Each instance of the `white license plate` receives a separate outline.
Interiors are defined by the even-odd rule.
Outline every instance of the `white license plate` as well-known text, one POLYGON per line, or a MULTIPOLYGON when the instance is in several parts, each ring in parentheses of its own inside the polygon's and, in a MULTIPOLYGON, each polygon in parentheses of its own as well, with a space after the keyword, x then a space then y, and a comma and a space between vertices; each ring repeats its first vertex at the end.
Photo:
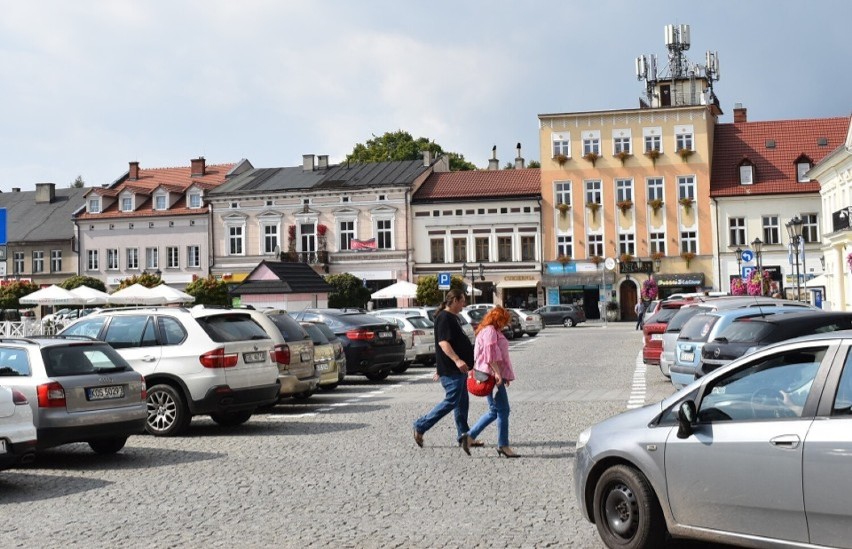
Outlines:
POLYGON ((6 442, 5 440, 0 440, 0 454, 4 454, 7 453, 6 442))
POLYGON ((300 357, 302 362, 306 362, 310 360, 311 360, 311 353, 307 351, 303 351, 301 352, 300 353, 300 357))
POLYGON ((259 352, 254 352, 244 353, 243 357, 245 363, 253 363, 264 362, 266 358, 266 353, 262 351, 257 351, 259 352))
POLYGON ((322 364, 318 364, 317 363, 316 368, 318 372, 323 372, 328 371, 331 369, 331 365, 328 363, 324 363, 322 364))
POLYGON ((381 338, 391 338, 392 336, 392 332, 386 331, 382 331, 378 332, 378 337, 381 338))
POLYGON ((681 360, 685 362, 692 362, 694 359, 694 353, 692 352, 685 352, 681 354, 681 360))
POLYGON ((125 395, 123 386, 109 386, 105 387, 93 387, 85 389, 88 401, 123 398, 125 395))
POLYGON ((663 339, 662 334, 661 334, 656 333, 651 335, 651 340, 661 341, 663 339))

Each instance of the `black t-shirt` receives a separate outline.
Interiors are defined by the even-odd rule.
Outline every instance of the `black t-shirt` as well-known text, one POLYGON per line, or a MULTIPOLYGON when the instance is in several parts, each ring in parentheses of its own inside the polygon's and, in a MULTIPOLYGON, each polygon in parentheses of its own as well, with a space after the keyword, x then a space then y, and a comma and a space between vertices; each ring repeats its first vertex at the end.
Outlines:
POLYGON ((434 328, 436 361, 438 375, 459 376, 464 375, 458 367, 444 352, 438 342, 445 341, 449 342, 458 357, 462 359, 472 368, 474 361, 474 348, 464 331, 458 317, 449 311, 445 310, 438 313, 435 317, 435 324, 434 328))

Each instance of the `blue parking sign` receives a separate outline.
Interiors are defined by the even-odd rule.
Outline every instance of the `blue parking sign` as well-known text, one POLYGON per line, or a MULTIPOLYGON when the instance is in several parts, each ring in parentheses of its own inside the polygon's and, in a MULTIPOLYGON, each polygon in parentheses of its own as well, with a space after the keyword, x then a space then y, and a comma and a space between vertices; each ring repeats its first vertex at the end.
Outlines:
POLYGON ((748 266, 743 266, 742 269, 742 277, 745 281, 746 280, 750 277, 752 272, 756 269, 756 267, 748 266))
POLYGON ((444 272, 438 274, 438 290, 450 290, 451 277, 450 273, 444 272))

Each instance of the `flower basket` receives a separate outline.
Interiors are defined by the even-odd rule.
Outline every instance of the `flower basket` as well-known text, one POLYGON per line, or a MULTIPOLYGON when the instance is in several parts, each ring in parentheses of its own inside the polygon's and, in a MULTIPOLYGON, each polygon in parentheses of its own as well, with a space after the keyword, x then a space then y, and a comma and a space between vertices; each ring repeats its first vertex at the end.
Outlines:
POLYGON ((641 296, 643 300, 647 301, 651 301, 657 298, 659 291, 658 286, 656 282, 653 278, 649 278, 648 280, 644 281, 642 285, 641 296))
POLYGON ((735 278, 731 280, 730 287, 730 291, 731 295, 738 296, 742 296, 747 295, 747 286, 745 281, 741 278, 735 278))
POLYGON ((626 151, 621 151, 617 153, 614 156, 620 160, 622 166, 624 166, 625 160, 633 155, 626 151))
POLYGON ((684 197, 684 198, 679 199, 679 204, 681 204, 684 208, 687 213, 688 213, 690 209, 693 205, 694 204, 694 200, 693 199, 688 197, 684 197))
POLYGON ((597 202, 588 202, 587 201, 586 206, 591 212, 593 217, 594 217, 600 208, 601 204, 597 202))
POLYGON ((589 152, 583 156, 584 160, 590 161, 594 168, 596 162, 600 157, 597 153, 593 152, 589 152))
POLYGON ((846 257, 846 261, 847 265, 850 270, 851 273, 852 271, 852 253, 849 253, 846 257))
POLYGON ((627 253, 622 253, 619 257, 620 262, 624 263, 629 262, 633 260, 633 256, 632 255, 627 253))
POLYGON ((604 261, 604 259, 602 256, 594 255, 589 258, 589 259, 593 264, 598 265, 604 261))
POLYGON ((569 256, 563 255, 559 255, 555 260, 561 264, 562 264, 563 268, 569 263, 571 262, 571 258, 569 256))
POLYGON ((652 209, 655 214, 662 208, 664 204, 663 200, 659 199, 653 199, 648 201, 648 204, 652 209))
POLYGON ((554 157, 554 159, 560 166, 564 166, 567 162, 569 160, 568 156, 567 156, 563 154, 559 154, 554 157))
POLYGON ((571 207, 569 204, 561 203, 560 203, 556 205, 556 209, 559 211, 562 216, 566 215, 568 211, 570 211, 571 207))
POLYGON ((682 161, 687 162, 688 158, 695 152, 691 149, 682 148, 677 150, 677 154, 681 157, 682 161))
POLYGON ((680 254, 681 258, 685 260, 687 269, 689 267, 691 260, 695 259, 695 254, 692 252, 683 252, 680 254))
POLYGON ((633 204, 633 202, 629 200, 623 200, 625 201, 620 201, 616 203, 616 205, 621 211, 623 215, 626 215, 628 211, 632 208, 633 204))
POLYGON ((766 295, 766 290, 767 292, 770 277, 770 273, 766 271, 761 272, 757 270, 754 270, 746 283, 746 286, 748 295, 753 296, 759 295, 761 296, 766 295))
POLYGON ((288 250, 291 254, 295 254, 296 250, 296 225, 288 225, 288 238, 289 236, 288 250))
POLYGON ((653 260, 662 260, 665 256, 666 255, 662 252, 655 252, 651 254, 652 261, 653 260))
POLYGON ((657 149, 652 149, 645 152, 645 156, 652 160, 652 165, 656 166, 655 165, 656 161, 661 155, 661 152, 657 149))

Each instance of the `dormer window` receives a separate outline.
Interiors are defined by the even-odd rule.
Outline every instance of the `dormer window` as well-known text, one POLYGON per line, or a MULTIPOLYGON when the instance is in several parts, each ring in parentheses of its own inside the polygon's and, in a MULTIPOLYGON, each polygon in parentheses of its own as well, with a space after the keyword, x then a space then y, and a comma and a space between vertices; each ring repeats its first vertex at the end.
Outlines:
POLYGON ((189 194, 189 207, 195 209, 200 208, 202 204, 201 197, 201 193, 194 192, 189 194))
POLYGON ((154 210, 166 210, 167 208, 166 195, 162 194, 163 195, 156 195, 154 199, 154 210))
POLYGON ((739 177, 741 185, 750 185, 754 183, 754 165, 748 159, 744 159, 739 165, 739 177))
POLYGON ((127 212, 132 211, 133 207, 133 200, 131 196, 126 196, 121 198, 121 211, 127 212))
POLYGON ((809 182, 810 178, 805 175, 812 167, 811 159, 804 155, 801 155, 795 162, 796 166, 797 176, 797 181, 802 183, 809 182))
POLYGON ((88 205, 88 213, 100 213, 100 197, 89 198, 88 205))

